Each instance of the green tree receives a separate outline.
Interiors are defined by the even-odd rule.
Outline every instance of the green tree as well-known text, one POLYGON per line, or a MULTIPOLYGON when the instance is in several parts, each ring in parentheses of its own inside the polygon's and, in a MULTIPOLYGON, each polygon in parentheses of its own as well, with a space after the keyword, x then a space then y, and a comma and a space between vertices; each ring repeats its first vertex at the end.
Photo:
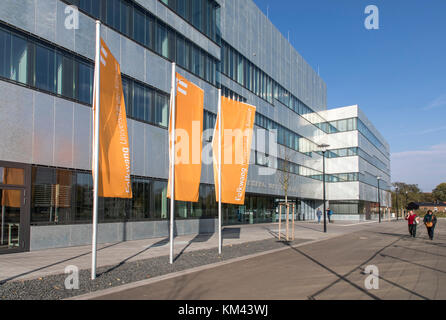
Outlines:
POLYGON ((434 198, 433 194, 431 193, 425 192, 427 193, 421 193, 420 198, 420 202, 422 202, 433 203, 435 199, 434 198))
POLYGON ((435 200, 438 201, 442 202, 446 202, 446 183, 441 183, 434 189, 432 193, 435 200))
POLYGON ((392 207, 397 208, 396 198, 398 194, 398 208, 406 208, 409 202, 419 202, 424 201, 424 197, 422 193, 417 184, 407 184, 403 182, 395 182, 392 184, 395 190, 392 190, 392 207))

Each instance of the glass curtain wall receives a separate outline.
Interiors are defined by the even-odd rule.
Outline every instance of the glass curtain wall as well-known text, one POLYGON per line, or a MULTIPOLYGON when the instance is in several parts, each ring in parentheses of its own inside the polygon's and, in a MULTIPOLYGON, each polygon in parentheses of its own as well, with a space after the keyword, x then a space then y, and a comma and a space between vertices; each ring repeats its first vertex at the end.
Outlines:
MULTIPOLYGON (((98 19, 117 31, 168 60, 173 61, 190 72, 210 83, 216 86, 217 70, 218 60, 177 32, 134 1, 122 0, 98 0, 92 1, 70 0, 63 0, 66 2, 77 6, 83 11, 96 19, 98 19), (180 48, 176 48, 179 43, 180 48), (94 6, 91 2, 95 2, 94 6), (193 53, 194 57, 190 57, 193 53)), ((192 19, 192 23, 196 28, 204 33, 209 30, 209 35, 213 40, 217 40, 217 11, 219 7, 213 1, 205 0, 197 0, 201 4, 196 6, 195 0, 191 7, 195 13, 192 19), (211 19, 207 18, 210 13, 211 19), (208 24, 213 25, 208 28, 208 24)), ((163 1, 170 6, 173 1, 163 1)), ((190 6, 186 2, 186 7, 190 6)))
MULTIPOLYGON (((92 177, 90 172, 78 171, 65 169, 34 166, 32 170, 31 225, 47 225, 91 223, 92 213, 92 177)), ((158 220, 166 220, 169 216, 169 200, 167 196, 167 181, 149 178, 132 177, 133 199, 99 198, 99 222, 145 221, 158 220)), ((264 195, 254 195, 246 194, 245 205, 239 206, 223 204, 224 224, 259 223, 273 221, 275 209, 274 198, 264 195)), ((201 184, 199 194, 199 201, 195 203, 178 201, 176 204, 175 215, 177 219, 194 219, 217 218, 217 205, 214 186, 201 184)))

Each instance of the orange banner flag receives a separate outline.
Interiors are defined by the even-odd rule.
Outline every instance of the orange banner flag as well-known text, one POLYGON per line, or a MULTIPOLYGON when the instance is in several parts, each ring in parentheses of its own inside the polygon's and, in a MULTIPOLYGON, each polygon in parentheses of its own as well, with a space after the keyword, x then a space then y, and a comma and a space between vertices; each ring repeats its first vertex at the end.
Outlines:
MULTIPOLYGON (((203 118, 204 95, 204 91, 200 88, 177 73, 176 74, 175 129, 175 184, 174 188, 175 196, 175 200, 181 201, 198 202, 199 196, 199 190, 201 174, 203 118)), ((171 149, 172 143, 171 139, 172 107, 171 109, 169 127, 169 152, 170 156, 169 171, 169 178, 167 192, 167 197, 171 198, 171 181, 170 177, 172 161, 171 149)))
MULTIPOLYGON (((103 40, 101 38, 100 67, 100 114, 99 119, 100 123, 99 134, 99 149, 98 196, 105 197, 132 198, 130 159, 130 155, 125 104, 122 86, 121 73, 119 64, 103 40)), ((93 103, 93 116, 95 109, 95 103, 93 103)))
MULTIPOLYGON (((255 118, 256 107, 247 104, 222 97, 221 102, 222 128, 222 153, 221 157, 222 161, 221 171, 222 187, 222 203, 236 204, 240 205, 244 204, 246 184, 247 180, 254 122, 255 118)), ((216 200, 219 201, 218 186, 218 178, 219 162, 218 156, 219 134, 219 117, 217 117, 216 127, 214 132, 212 145, 213 149, 214 180, 215 182, 216 200)))

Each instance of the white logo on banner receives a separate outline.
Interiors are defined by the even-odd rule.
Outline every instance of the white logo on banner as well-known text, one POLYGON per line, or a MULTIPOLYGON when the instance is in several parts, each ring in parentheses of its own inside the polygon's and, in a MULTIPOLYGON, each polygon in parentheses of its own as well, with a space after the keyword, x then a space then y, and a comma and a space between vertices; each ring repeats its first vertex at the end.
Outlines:
POLYGON ((108 54, 105 48, 103 47, 101 47, 101 51, 100 60, 103 65, 106 66, 106 60, 105 60, 108 56, 108 54))
POLYGON ((186 90, 188 87, 187 83, 184 82, 180 80, 178 80, 178 87, 177 85, 178 92, 182 93, 183 95, 187 95, 187 91, 186 90))

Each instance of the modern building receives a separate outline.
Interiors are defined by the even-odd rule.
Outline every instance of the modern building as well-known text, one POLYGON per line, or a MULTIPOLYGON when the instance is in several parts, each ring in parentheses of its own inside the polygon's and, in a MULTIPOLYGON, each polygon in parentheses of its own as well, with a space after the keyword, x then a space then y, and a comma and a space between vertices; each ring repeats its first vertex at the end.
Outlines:
POLYGON ((365 220, 376 218, 379 211, 378 200, 381 204, 381 213, 388 213, 391 207, 390 178, 390 161, 389 146, 381 135, 367 118, 358 106, 354 105, 320 112, 321 116, 327 120, 324 130, 328 132, 326 143, 330 145, 327 155, 326 166, 329 180, 327 196, 329 200, 329 205, 335 215, 334 219, 365 220))
MULTIPOLYGON (((179 73, 202 88, 205 93, 203 160, 209 158, 212 130, 215 124, 219 87, 223 94, 256 106, 255 139, 252 148, 245 206, 223 205, 224 224, 274 222, 277 218, 277 204, 285 197, 281 178, 285 173, 291 176, 287 197, 297 205, 297 219, 315 220, 315 211, 323 206, 322 159, 319 144, 329 143, 326 165, 327 199, 338 218, 373 219, 372 209, 377 207, 378 182, 376 176, 380 176, 381 206, 389 206, 389 146, 357 106, 327 110, 325 83, 251 0, 2 0, 0 4, 0 154, 0 184, 2 201, 1 250, 5 252, 83 245, 91 243, 92 197, 91 156, 92 126, 92 95, 95 39, 95 20, 100 19, 102 36, 121 65, 131 152, 133 199, 100 199, 98 242, 102 243, 168 236, 169 205, 166 198, 168 169, 168 123, 171 62, 176 62, 179 73)), ((203 163, 199 203, 176 203, 176 234, 215 232, 217 209, 213 180, 212 162, 203 163)))

